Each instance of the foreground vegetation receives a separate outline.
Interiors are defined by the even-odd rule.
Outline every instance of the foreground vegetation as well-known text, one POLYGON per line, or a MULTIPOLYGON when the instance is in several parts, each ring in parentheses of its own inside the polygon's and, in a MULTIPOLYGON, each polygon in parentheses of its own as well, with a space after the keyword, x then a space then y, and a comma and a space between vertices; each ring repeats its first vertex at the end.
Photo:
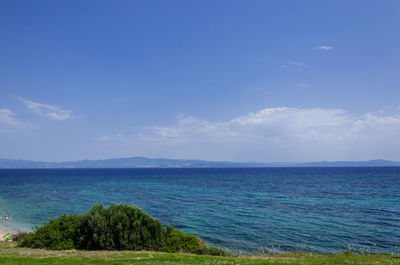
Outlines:
POLYGON ((400 264, 400 256, 384 254, 361 255, 352 253, 350 249, 343 253, 325 255, 308 253, 290 253, 262 255, 234 255, 213 247, 208 247, 198 236, 186 234, 170 226, 165 226, 159 221, 138 208, 133 206, 111 204, 108 208, 98 205, 93 206, 88 212, 82 215, 64 215, 49 221, 40 227, 36 227, 32 233, 19 233, 15 238, 18 242, 0 242, 0 264, 140 264, 260 264, 289 264, 316 265, 322 264, 329 265, 338 264, 342 265, 349 264, 366 265, 371 264, 400 264))
POLYGON ((214 247, 209 247, 197 236, 184 233, 170 226, 164 227, 161 222, 135 206, 111 204, 107 209, 101 205, 95 205, 86 213, 82 215, 63 215, 57 218, 53 219, 39 227, 35 227, 33 232, 23 236, 17 235, 19 247, 38 248, 52 250, 68 250, 72 249, 89 250, 139 250, 189 253, 206 255, 227 256, 231 254, 214 247))
POLYGON ((339 254, 322 255, 306 253, 288 253, 276 255, 245 256, 233 257, 224 257, 175 253, 148 252, 130 251, 96 251, 64 250, 60 251, 52 250, 34 249, 17 247, 15 242, 0 242, 0 264, 95 264, 145 264, 149 265, 156 264, 174 265, 187 264, 200 264, 204 265, 221 264, 235 264, 239 265, 256 264, 317 265, 344 265, 348 264, 361 265, 391 265, 400 264, 400 256, 395 256, 386 254, 366 255, 347 254, 343 253, 339 254))

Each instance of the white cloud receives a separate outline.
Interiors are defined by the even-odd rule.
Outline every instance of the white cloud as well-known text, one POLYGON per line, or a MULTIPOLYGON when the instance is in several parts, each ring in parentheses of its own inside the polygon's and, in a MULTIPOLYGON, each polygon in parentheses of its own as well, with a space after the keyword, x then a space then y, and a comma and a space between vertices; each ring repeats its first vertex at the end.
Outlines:
POLYGON ((117 133, 116 136, 120 141, 125 141, 127 138, 124 134, 120 133, 117 133))
POLYGON ((13 127, 18 128, 22 128, 26 126, 26 124, 20 121, 13 116, 15 116, 13 112, 8 109, 4 108, 2 109, 0 109, 0 123, 13 127))
POLYGON ((17 99, 24 103, 26 107, 33 111, 39 115, 45 117, 56 120, 61 120, 74 119, 75 117, 72 111, 68 109, 64 109, 58 106, 40 103, 25 99, 18 97, 17 99))
POLYGON ((293 61, 289 61, 286 63, 293 65, 303 67, 310 67, 310 65, 305 63, 293 61))
POLYGON ((317 46, 319 47, 315 47, 315 49, 320 50, 331 50, 335 48, 332 46, 317 46))
POLYGON ((282 107, 283 108, 266 108, 254 113, 252 112, 225 122, 211 122, 193 117, 189 116, 182 116, 178 118, 178 124, 171 126, 153 126, 146 129, 151 133, 153 139, 186 139, 196 135, 197 140, 204 139, 209 140, 211 136, 217 138, 221 137, 224 138, 229 137, 245 139, 248 136, 266 139, 277 136, 281 138, 286 137, 291 137, 300 132, 312 129, 336 126, 341 126, 351 121, 342 109, 324 109, 320 108, 302 109, 282 107))
POLYGON ((128 139, 128 137, 121 133, 118 133, 114 135, 105 135, 96 137, 95 139, 102 141, 109 141, 113 142, 118 141, 122 142, 128 139))
POLYGON ((341 109, 313 108, 296 108, 282 107, 280 108, 267 108, 225 121, 213 122, 190 116, 179 116, 176 124, 165 126, 156 125, 145 128, 135 135, 135 146, 142 145, 156 152, 161 156, 191 157, 218 160, 240 160, 281 161, 340 160, 353 159, 358 160, 382 157, 396 160, 400 160, 400 144, 398 140, 400 133, 400 116, 388 116, 372 114, 352 115, 341 109))
POLYGON ((282 63, 281 64, 281 70, 288 70, 292 69, 299 70, 304 70, 309 67, 312 66, 306 63, 295 61, 286 61, 282 63))

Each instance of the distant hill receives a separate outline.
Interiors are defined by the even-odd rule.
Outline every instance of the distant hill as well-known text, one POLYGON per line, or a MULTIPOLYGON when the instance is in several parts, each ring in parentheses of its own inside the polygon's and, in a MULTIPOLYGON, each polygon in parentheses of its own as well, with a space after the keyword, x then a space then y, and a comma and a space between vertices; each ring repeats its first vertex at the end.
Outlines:
POLYGON ((400 166, 400 162, 396 162, 387 160, 375 159, 377 160, 361 161, 340 161, 330 162, 326 161, 320 162, 313 162, 303 163, 299 164, 299 166, 306 167, 371 167, 392 166, 400 166))
POLYGON ((98 160, 85 160, 61 162, 47 162, 23 160, 0 159, 0 168, 183 168, 206 167, 261 167, 266 164, 253 162, 240 163, 232 162, 215 162, 199 160, 191 160, 169 159, 160 158, 154 159, 142 157, 133 157, 129 158, 122 158, 98 160))
POLYGON ((132 157, 130 158, 122 158, 98 160, 87 160, 60 162, 47 162, 23 160, 4 159, 0 159, 0 168, 221 168, 226 167, 230 168, 235 167, 369 167, 392 166, 400 166, 400 162, 384 160, 356 161, 340 161, 330 162, 326 161, 320 162, 294 163, 284 162, 280 163, 238 162, 217 162, 201 160, 192 160, 170 159, 159 158, 155 159, 142 157, 132 157))

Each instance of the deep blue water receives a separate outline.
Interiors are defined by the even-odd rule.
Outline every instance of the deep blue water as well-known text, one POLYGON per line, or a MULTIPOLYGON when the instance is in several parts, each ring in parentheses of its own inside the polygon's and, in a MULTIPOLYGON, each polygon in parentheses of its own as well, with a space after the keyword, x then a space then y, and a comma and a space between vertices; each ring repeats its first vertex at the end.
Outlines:
POLYGON ((51 216, 57 216, 66 213, 84 213, 95 203, 120 203, 135 204, 163 222, 189 233, 193 233, 204 239, 208 244, 229 249, 233 251, 257 251, 261 248, 287 250, 305 250, 319 252, 335 252, 345 250, 348 245, 357 250, 366 249, 372 252, 383 252, 394 253, 400 251, 400 167, 378 167, 376 168, 261 168, 219 169, 40 169, 0 170, 0 210, 2 215, 11 216, 10 220, 0 223, 12 228, 28 229, 45 221, 51 216))

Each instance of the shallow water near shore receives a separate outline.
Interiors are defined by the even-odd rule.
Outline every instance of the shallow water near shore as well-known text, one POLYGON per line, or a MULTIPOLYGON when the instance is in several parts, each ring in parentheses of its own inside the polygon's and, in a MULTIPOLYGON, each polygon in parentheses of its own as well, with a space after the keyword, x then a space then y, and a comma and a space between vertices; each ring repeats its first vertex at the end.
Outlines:
POLYGON ((233 251, 243 251, 250 252, 278 250, 289 251, 303 250, 324 253, 342 251, 350 245, 353 249, 374 252, 398 253, 400 248, 400 167, 378 167, 376 168, 252 168, 218 169, 24 169, 0 170, 0 207, 1 215, 11 217, 6 221, 0 221, 0 226, 5 226, 14 230, 27 230, 48 220, 49 216, 58 216, 65 213, 85 213, 95 202, 107 205, 112 202, 134 204, 162 221, 188 233, 194 233, 202 238, 210 245, 221 247, 233 251))

